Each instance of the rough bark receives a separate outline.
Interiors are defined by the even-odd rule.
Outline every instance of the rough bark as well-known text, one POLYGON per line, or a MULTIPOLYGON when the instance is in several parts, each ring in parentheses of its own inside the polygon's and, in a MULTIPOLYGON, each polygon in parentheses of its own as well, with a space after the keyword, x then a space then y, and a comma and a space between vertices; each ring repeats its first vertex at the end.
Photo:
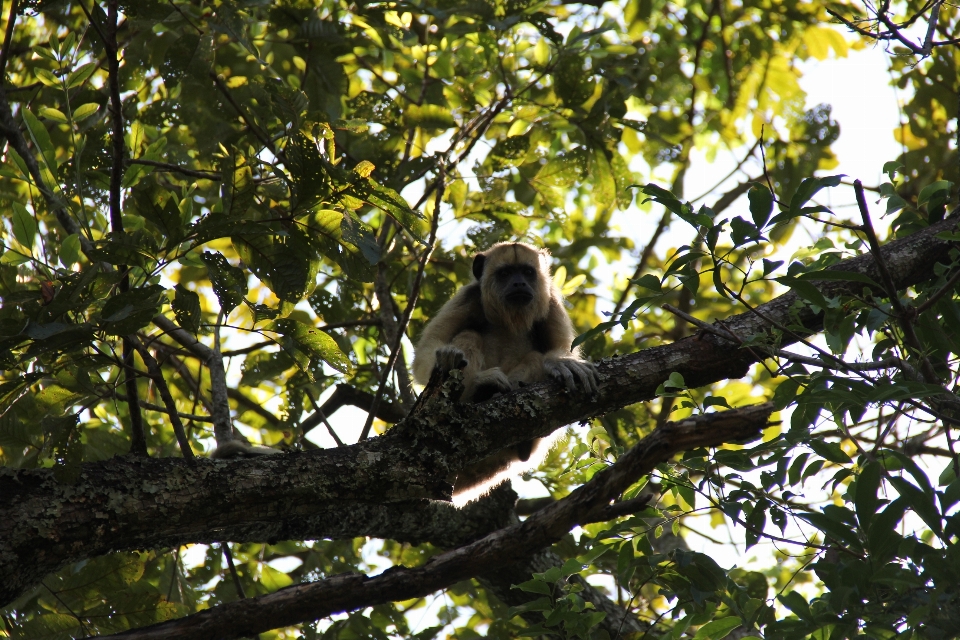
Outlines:
MULTIPOLYGON (((114 550, 162 547, 215 540, 260 541, 329 537, 374 536, 413 542, 428 540, 442 544, 445 515, 425 500, 449 498, 448 474, 499 449, 655 396, 657 387, 674 371, 683 375, 688 386, 695 387, 745 375, 758 354, 704 332, 672 344, 602 361, 598 367, 602 383, 598 394, 591 397, 570 394, 554 383, 539 384, 479 405, 453 405, 439 393, 418 403, 411 415, 385 435, 350 447, 237 461, 202 460, 193 468, 180 459, 114 460, 84 465, 77 485, 60 485, 49 470, 0 470, 0 576, 0 602, 5 603, 64 564, 114 550)), ((889 243, 882 252, 899 289, 933 276, 934 263, 945 258, 954 244, 935 237, 956 224, 949 219, 912 236, 889 243)), ((803 325, 806 335, 821 330, 821 318, 805 307, 794 308, 798 301, 789 293, 758 308, 726 319, 723 326, 746 341, 769 333, 767 318, 781 324, 803 325)), ((879 279, 872 256, 866 255, 841 262, 833 269, 861 272, 879 279)), ((863 284, 824 280, 819 287, 828 296, 861 291, 863 284)), ((781 346, 797 340, 794 334, 780 336, 781 346)))
POLYGON ((537 512, 524 521, 498 530, 477 541, 432 557, 423 566, 412 568, 395 567, 375 577, 355 574, 339 575, 320 581, 288 587, 267 595, 218 606, 187 617, 118 634, 110 638, 156 639, 175 637, 185 640, 237 638, 382 603, 425 596, 437 590, 489 570, 526 560, 539 550, 557 541, 575 526, 607 519, 609 503, 638 479, 678 452, 756 437, 767 424, 774 407, 768 403, 735 410, 700 416, 660 427, 619 458, 614 465, 601 471, 567 497, 537 512))

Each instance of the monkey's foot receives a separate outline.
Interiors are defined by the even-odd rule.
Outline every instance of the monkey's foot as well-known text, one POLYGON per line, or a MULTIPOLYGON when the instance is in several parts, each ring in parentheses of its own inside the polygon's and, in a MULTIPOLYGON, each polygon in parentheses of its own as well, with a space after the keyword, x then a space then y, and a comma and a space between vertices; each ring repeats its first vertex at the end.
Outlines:
POLYGON ((544 370, 551 377, 563 383, 567 390, 572 392, 579 389, 590 394, 597 392, 599 381, 595 365, 591 362, 572 358, 549 358, 544 361, 544 370))
POLYGON ((243 440, 235 439, 220 444, 210 455, 211 458, 220 459, 224 459, 242 457, 249 457, 282 453, 282 451, 266 447, 251 444, 243 440))

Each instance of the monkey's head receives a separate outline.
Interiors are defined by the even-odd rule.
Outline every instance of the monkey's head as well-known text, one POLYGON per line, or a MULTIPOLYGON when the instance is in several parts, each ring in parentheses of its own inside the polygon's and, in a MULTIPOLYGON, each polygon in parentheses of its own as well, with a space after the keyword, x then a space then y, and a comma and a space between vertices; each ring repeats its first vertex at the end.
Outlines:
POLYGON ((482 302, 487 319, 494 324, 501 324, 516 332, 528 331, 536 321, 548 316, 551 298, 560 296, 553 285, 548 262, 548 252, 522 243, 500 243, 485 252, 476 255, 473 265, 473 272, 480 284, 482 302))

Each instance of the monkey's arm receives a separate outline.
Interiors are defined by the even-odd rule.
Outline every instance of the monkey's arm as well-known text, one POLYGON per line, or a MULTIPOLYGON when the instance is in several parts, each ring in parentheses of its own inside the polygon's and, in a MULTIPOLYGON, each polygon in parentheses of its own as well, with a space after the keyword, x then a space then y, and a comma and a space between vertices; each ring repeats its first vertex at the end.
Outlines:
POLYGON ((480 286, 475 284, 463 288, 441 308, 437 314, 426 326, 414 352, 413 370, 415 381, 423 386, 427 384, 434 369, 438 365, 446 369, 464 368, 469 365, 474 369, 482 365, 482 349, 478 334, 470 330, 483 320, 483 310, 480 301, 480 286))

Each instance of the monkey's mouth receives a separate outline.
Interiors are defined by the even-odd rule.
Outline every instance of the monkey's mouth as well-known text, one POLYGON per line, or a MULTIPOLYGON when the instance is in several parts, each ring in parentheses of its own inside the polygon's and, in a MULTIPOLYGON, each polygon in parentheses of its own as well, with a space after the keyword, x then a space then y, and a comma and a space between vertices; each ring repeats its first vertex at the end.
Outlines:
POLYGON ((515 306, 525 306, 533 300, 533 296, 532 292, 520 290, 509 293, 505 296, 508 303, 515 306))

